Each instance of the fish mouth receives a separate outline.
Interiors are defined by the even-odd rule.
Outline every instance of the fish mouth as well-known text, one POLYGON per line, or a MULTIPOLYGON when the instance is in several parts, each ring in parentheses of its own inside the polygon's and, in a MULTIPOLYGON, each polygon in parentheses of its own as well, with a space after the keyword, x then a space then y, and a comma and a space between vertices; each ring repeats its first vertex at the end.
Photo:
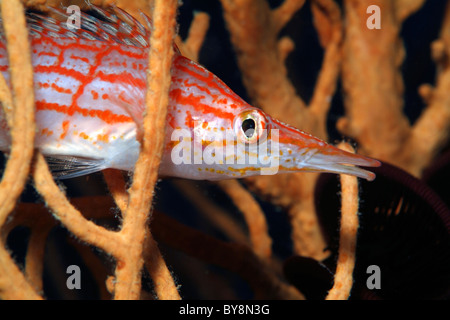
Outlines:
POLYGON ((326 172, 351 175, 363 178, 369 181, 373 181, 376 177, 375 173, 359 167, 359 166, 366 167, 377 167, 381 166, 381 162, 377 160, 357 154, 352 153, 330 146, 329 145, 326 151, 320 151, 316 149, 315 152, 311 153, 308 159, 304 160, 303 165, 302 163, 303 168, 309 171, 320 172, 326 172))

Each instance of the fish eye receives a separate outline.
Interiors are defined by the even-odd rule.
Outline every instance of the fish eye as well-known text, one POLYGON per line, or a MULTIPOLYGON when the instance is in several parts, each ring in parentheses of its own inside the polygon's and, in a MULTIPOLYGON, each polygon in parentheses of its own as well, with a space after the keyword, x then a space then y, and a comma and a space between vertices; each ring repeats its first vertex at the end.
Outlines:
POLYGON ((259 143, 266 138, 265 129, 267 129, 267 120, 263 112, 256 110, 250 110, 242 113, 237 119, 236 128, 238 136, 240 136, 241 141, 247 144, 259 143))
POLYGON ((250 118, 243 120, 241 127, 244 134, 248 139, 251 139, 255 133, 256 125, 256 123, 254 119, 250 118))

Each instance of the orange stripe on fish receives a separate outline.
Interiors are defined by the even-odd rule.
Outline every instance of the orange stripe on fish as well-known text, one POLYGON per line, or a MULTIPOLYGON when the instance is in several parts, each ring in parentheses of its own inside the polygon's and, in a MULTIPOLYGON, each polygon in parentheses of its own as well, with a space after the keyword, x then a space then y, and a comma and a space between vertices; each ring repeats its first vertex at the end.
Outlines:
MULTIPOLYGON (((150 19, 143 17, 148 23, 144 26, 117 6, 106 10, 90 6, 98 14, 95 18, 82 11, 80 30, 69 30, 66 23, 68 16, 64 11, 50 8, 60 21, 33 13, 28 13, 28 25, 30 29, 35 87, 37 136, 34 144, 46 156, 52 159, 50 163, 56 176, 69 178, 109 168, 132 170, 139 154, 148 71, 149 38, 152 27, 150 19)), ((163 176, 213 180, 267 174, 266 169, 277 169, 268 174, 305 171, 328 172, 350 174, 370 180, 374 179, 374 173, 355 166, 379 166, 379 161, 340 150, 311 135, 283 123, 246 103, 216 76, 200 65, 182 56, 174 45, 175 51, 173 62, 164 151, 159 174, 163 176)), ((4 37, 0 35, 0 70, 9 82, 7 54, 4 37)), ((7 151, 9 146, 5 116, 0 108, 0 150, 7 151)))

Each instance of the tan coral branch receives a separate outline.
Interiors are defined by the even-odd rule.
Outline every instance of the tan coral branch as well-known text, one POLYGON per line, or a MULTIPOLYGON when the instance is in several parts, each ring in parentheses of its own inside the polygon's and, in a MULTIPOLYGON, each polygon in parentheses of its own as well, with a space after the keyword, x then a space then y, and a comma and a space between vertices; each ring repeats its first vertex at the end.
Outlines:
POLYGON ((43 299, 34 289, 26 279, 21 271, 17 266, 7 250, 6 250, 3 245, 0 248, 0 297, 4 300, 30 300, 43 299))
POLYGON ((273 13, 273 18, 275 22, 275 30, 280 31, 291 19, 294 14, 304 5, 305 1, 306 0, 284 0, 284 2, 277 8, 273 10, 272 15, 273 13))
MULTIPOLYGON (((155 185, 158 175, 158 170, 162 155, 168 99, 168 95, 171 78, 170 72, 173 54, 173 42, 175 35, 175 21, 177 9, 177 1, 173 0, 168 1, 156 0, 153 15, 154 28, 150 38, 150 46, 148 84, 146 100, 146 109, 143 121, 144 130, 141 145, 141 152, 136 164, 132 184, 129 191, 129 202, 120 233, 129 250, 119 259, 116 269, 116 281, 114 295, 115 299, 136 299, 140 296, 141 278, 141 271, 144 262, 143 255, 143 249, 145 238, 150 236, 146 223, 148 219, 155 185)), ((180 298, 173 284, 170 289, 174 298, 180 298)), ((159 279, 153 279, 156 283, 159 279)))
POLYGON ((25 261, 25 275, 27 279, 33 286, 37 292, 43 292, 43 280, 44 258, 46 243, 47 238, 50 231, 53 226, 53 224, 46 221, 47 223, 37 223, 33 225, 29 239, 25 261))
POLYGON ((397 19, 401 22, 402 22, 412 14, 421 8, 425 2, 425 0, 396 0, 394 2, 397 19))
POLYGON ((194 17, 189 30, 188 36, 184 42, 179 46, 182 54, 192 60, 198 62, 200 50, 203 44, 207 31, 209 27, 209 14, 202 12, 197 12, 199 13, 194 13, 194 17))
POLYGON ((173 181, 173 183, 195 207, 198 212, 210 223, 219 230, 232 241, 242 244, 250 245, 245 233, 245 231, 237 221, 231 217, 229 213, 212 201, 199 190, 193 187, 193 182, 181 179, 173 181))
POLYGON ((403 84, 400 69, 404 54, 404 49, 399 36, 400 25, 395 16, 393 0, 378 0, 371 3, 379 6, 382 13, 382 28, 378 30, 367 29, 366 22, 368 16, 366 12, 367 6, 361 5, 361 1, 353 0, 346 0, 344 3, 346 20, 343 53, 343 69, 342 80, 345 93, 345 102, 346 116, 338 121, 338 129, 344 134, 354 138, 358 141, 360 150, 376 158, 397 163, 404 143, 409 135, 409 122, 403 112, 403 84))
MULTIPOLYGON (((328 300, 341 300, 348 299, 353 283, 353 273, 355 262, 355 256, 357 232, 359 226, 358 213, 359 200, 358 193, 358 183, 356 177, 347 175, 341 175, 341 188, 342 194, 341 199, 342 205, 341 210, 339 255, 338 258, 333 287, 329 292, 326 298, 328 300)), ((352 148, 347 143, 341 143, 339 147, 347 151, 352 152, 352 148)))
MULTIPOLYGON (((293 299, 304 299, 303 295, 291 285, 285 283, 271 267, 256 255, 245 245, 224 242, 206 234, 183 225, 175 220, 159 212, 155 212, 151 225, 152 232, 158 240, 193 257, 227 269, 238 274, 251 285, 257 295, 262 298, 293 299)), ((82 209, 85 216, 90 219, 105 219, 112 218, 109 212, 114 203, 110 196, 92 196, 72 199, 74 205, 82 209)), ((36 215, 47 217, 48 211, 42 204, 28 203, 19 203, 14 214, 26 223, 31 222, 36 215)), ((107 281, 108 288, 113 292, 115 286, 113 277, 109 277, 107 281)), ((150 245, 145 247, 146 254, 153 251, 150 245)), ((158 268, 161 264, 153 264, 158 268)), ((151 263, 150 259, 146 264, 151 263)))
POLYGON ((327 138, 326 127, 326 122, 328 113, 331 103, 332 97, 336 89, 338 75, 340 71, 342 55, 341 51, 342 47, 343 30, 342 21, 338 5, 333 0, 314 0, 311 5, 315 26, 321 40, 321 43, 325 50, 324 57, 318 79, 315 86, 313 96, 309 105, 309 111, 317 116, 319 127, 316 131, 320 131, 323 138, 327 138))
POLYGON ((13 100, 12 95, 5 78, 1 72, 0 75, 0 100, 2 104, 3 111, 5 115, 8 127, 11 128, 14 126, 13 119, 13 100))
POLYGON ((270 258, 272 250, 271 248, 272 240, 268 232, 268 227, 264 213, 258 203, 248 191, 235 180, 224 180, 218 182, 218 185, 225 191, 242 213, 244 215, 248 228, 252 246, 253 249, 258 256, 265 259, 270 258))
POLYGON ((295 43, 294 42, 291 38, 287 36, 283 36, 278 42, 278 50, 280 58, 283 62, 284 62, 289 54, 293 51, 295 47, 295 43))
MULTIPOLYGON (((170 299, 178 299, 179 297, 178 293, 174 286, 172 277, 155 241, 149 232, 146 240, 143 246, 145 265, 154 281, 155 291, 159 299, 165 300, 170 299)), ((122 173, 117 170, 110 169, 103 171, 105 180, 117 206, 121 209, 122 215, 126 213, 128 202, 128 194, 125 187, 126 185, 122 173)))
MULTIPOLYGON (((231 37, 231 41, 236 49, 239 65, 245 85, 254 103, 262 108, 272 116, 321 138, 326 139, 327 135, 325 123, 327 113, 336 85, 340 61, 341 31, 340 10, 334 1, 315 1, 313 12, 316 18, 320 17, 322 23, 326 21, 326 26, 320 23, 319 32, 327 51, 312 103, 312 108, 307 108, 304 102, 296 93, 288 77, 284 63, 285 54, 279 48, 278 31, 273 13, 266 1, 246 0, 222 0, 224 15, 231 37), (329 33, 328 38, 323 35, 329 33)), ((288 209, 291 220, 294 252, 321 260, 329 254, 324 251, 326 245, 318 223, 313 200, 314 187, 317 175, 309 173, 254 177, 246 180, 256 192, 270 198, 272 202, 288 209)))
POLYGON ((60 221, 65 227, 82 241, 92 244, 103 250, 116 256, 121 255, 124 248, 121 251, 122 246, 118 243, 120 239, 115 232, 107 230, 91 221, 85 219, 82 213, 73 206, 59 187, 55 183, 46 163, 45 159, 40 152, 37 152, 33 172, 33 176, 36 190, 41 194, 52 211, 56 219, 60 221))
POLYGON ((152 223, 152 229, 158 240, 163 242, 196 258, 209 263, 220 266, 238 274, 248 282, 254 291, 256 299, 304 299, 304 297, 298 290, 282 281, 270 267, 251 250, 248 246, 234 243, 227 243, 188 227, 181 224, 175 220, 157 212, 152 223))
POLYGON ((163 300, 177 300, 181 299, 177 287, 160 251, 157 243, 150 232, 146 240, 144 248, 144 253, 145 265, 153 281, 154 289, 157 295, 158 299, 163 300))
MULTIPOLYGON (((24 9, 19 1, 1 1, 2 16, 7 44, 7 49, 10 68, 11 79, 12 97, 13 101, 5 101, 5 105, 9 106, 13 105, 11 134, 11 149, 9 157, 0 186, 0 226, 3 224, 8 214, 13 208, 18 197, 22 191, 28 175, 33 154, 34 137, 35 133, 34 114, 34 94, 30 47, 24 14, 24 9)), ((4 98, 9 99, 9 95, 5 93, 4 98)), ((5 91, 8 89, 4 88, 1 90, 5 91)))
MULTIPOLYGON (((4 224, 8 215, 15 206, 16 201, 23 189, 27 178, 33 153, 35 127, 34 120, 34 106, 33 79, 30 48, 24 14, 24 8, 18 0, 1 2, 2 17, 7 45, 7 49, 10 67, 12 94, 7 94, 8 88, 2 87, 2 101, 8 122, 12 124, 11 133, 11 151, 0 186, 0 228, 4 224), (12 113, 8 111, 8 106, 12 108, 12 113)), ((18 268, 2 243, 0 247, 0 298, 5 299, 42 299, 33 288, 18 268)), ((4 87, 6 81, 1 81, 4 87)))
POLYGON ((287 71, 282 58, 279 54, 278 45, 278 34, 277 23, 267 2, 259 0, 221 0, 224 11, 224 17, 231 35, 231 40, 238 56, 238 62, 248 93, 255 105, 262 108, 272 116, 298 127, 305 126, 309 119, 304 113, 305 104, 301 98, 296 95, 295 89, 287 77, 287 71))
POLYGON ((447 94, 450 87, 450 72, 448 67, 449 47, 449 38, 448 34, 450 15, 447 7, 440 37, 433 45, 433 55, 439 67, 435 90, 427 86, 420 87, 420 93, 424 96, 427 106, 415 124, 411 126, 403 111, 403 82, 400 68, 405 52, 399 33, 404 20, 423 5, 424 1, 398 1, 378 0, 371 3, 378 5, 382 13, 382 27, 378 30, 372 30, 365 27, 367 15, 365 6, 361 6, 359 1, 347 0, 344 3, 346 14, 346 35, 344 43, 343 84, 346 94, 346 117, 338 121, 338 129, 357 140, 363 152, 371 156, 394 164, 419 177, 449 138, 450 130, 450 102, 447 94))
POLYGON ((109 190, 122 214, 122 218, 126 214, 126 210, 128 205, 128 194, 126 188, 126 183, 122 173, 122 171, 114 169, 107 169, 102 171, 104 178, 109 190))
MULTIPOLYGON (((420 176, 424 168, 429 164, 448 140, 450 136, 450 94, 450 67, 448 61, 450 61, 450 0, 445 11, 444 19, 442 24, 440 38, 433 43, 434 55, 439 68, 436 85, 431 91, 428 86, 427 101, 427 106, 412 128, 409 139, 405 145, 403 157, 405 163, 404 168, 416 176, 420 176)), ((427 87, 421 86, 422 94, 427 87)))

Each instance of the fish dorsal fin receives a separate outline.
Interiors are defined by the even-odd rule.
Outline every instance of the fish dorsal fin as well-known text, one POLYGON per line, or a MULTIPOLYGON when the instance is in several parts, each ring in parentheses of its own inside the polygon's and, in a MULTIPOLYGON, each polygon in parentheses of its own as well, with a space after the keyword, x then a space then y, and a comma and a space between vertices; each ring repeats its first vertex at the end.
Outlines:
MULTIPOLYGON (((89 13, 80 10, 80 28, 70 28, 67 23, 72 14, 66 12, 67 8, 58 9, 53 7, 47 6, 48 10, 53 13, 56 18, 34 12, 27 12, 27 23, 29 27, 31 35, 35 37, 45 36, 55 38, 65 38, 95 40, 106 41, 115 44, 123 44, 143 48, 148 48, 150 33, 153 28, 152 20, 144 13, 140 12, 144 25, 125 11, 114 5, 110 5, 106 10, 89 3, 88 9, 89 13)), ((2 20, 0 16, 0 38, 3 38, 4 34, 2 20)), ((179 49, 175 43, 173 44, 176 54, 181 54, 179 49)))
POLYGON ((55 155, 46 155, 45 158, 54 178, 57 179, 65 179, 77 177, 89 174, 100 171, 106 169, 105 160, 99 159, 94 159, 75 156, 55 155))
POLYGON ((148 41, 152 25, 149 17, 142 13, 143 19, 147 25, 146 27, 125 11, 115 6, 111 6, 106 10, 91 4, 88 7, 89 13, 80 11, 80 29, 69 27, 68 22, 73 13, 66 13, 67 8, 59 9, 48 7, 48 9, 55 18, 32 12, 27 12, 27 21, 30 28, 30 33, 34 36, 38 36, 43 35, 55 38, 80 38, 90 40, 97 40, 129 45, 137 47, 146 48, 149 46, 148 41))

